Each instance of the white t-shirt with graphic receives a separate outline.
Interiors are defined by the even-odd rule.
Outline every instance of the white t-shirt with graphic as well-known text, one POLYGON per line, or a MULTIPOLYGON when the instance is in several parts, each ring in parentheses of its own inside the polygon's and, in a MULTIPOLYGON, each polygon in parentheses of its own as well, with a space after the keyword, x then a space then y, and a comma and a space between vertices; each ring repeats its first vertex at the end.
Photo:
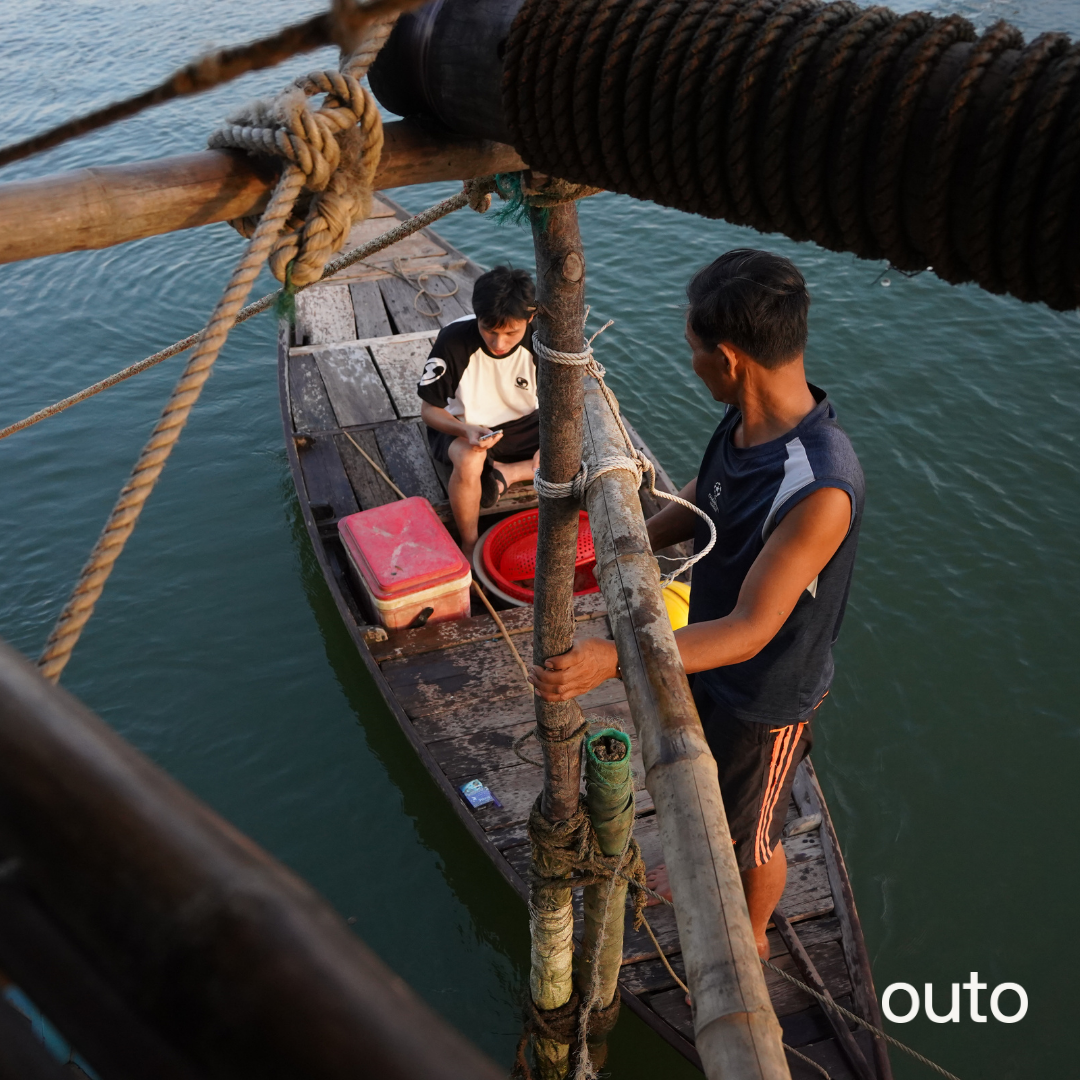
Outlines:
POLYGON ((475 314, 454 321, 442 329, 435 341, 418 385, 418 393, 422 400, 446 410, 464 422, 495 429, 532 414, 538 408, 535 359, 531 350, 532 328, 530 323, 521 342, 511 353, 497 357, 488 351, 480 334, 475 314))

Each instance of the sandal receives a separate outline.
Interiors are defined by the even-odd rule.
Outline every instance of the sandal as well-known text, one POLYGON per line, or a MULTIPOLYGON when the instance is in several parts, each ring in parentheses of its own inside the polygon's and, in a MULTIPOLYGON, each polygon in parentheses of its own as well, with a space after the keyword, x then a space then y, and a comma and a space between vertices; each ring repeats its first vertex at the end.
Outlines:
POLYGON ((481 508, 486 509, 493 507, 507 490, 509 486, 503 474, 487 462, 481 476, 481 497, 480 504, 481 508))

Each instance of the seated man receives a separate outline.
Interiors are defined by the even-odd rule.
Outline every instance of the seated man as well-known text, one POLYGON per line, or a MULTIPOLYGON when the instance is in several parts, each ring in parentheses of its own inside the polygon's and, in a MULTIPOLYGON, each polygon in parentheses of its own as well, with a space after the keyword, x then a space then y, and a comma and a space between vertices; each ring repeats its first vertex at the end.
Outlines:
MULTIPOLYGON (((686 333, 693 370, 726 411, 704 453, 698 476, 680 493, 713 519, 717 544, 694 568, 688 625, 675 635, 709 746, 717 763, 721 790, 759 952, 767 958, 766 926, 785 888, 786 864, 781 835, 796 767, 811 745, 812 720, 834 677, 832 652, 847 603, 863 506, 864 481, 859 462, 825 392, 807 382, 803 365, 809 298, 802 275, 786 258, 741 248, 728 253, 698 273, 689 284, 686 333)), ((615 643, 590 637, 532 671, 532 680, 545 700, 562 700, 582 694, 618 673, 615 643)), ((704 522, 685 507, 670 505, 647 522, 653 551, 693 537, 700 552, 710 537, 704 522)), ((653 868, 651 887, 670 897, 665 867, 653 868)))
POLYGON ((453 467, 447 490, 463 553, 470 561, 478 538, 479 508, 492 506, 511 483, 531 479, 540 459, 535 360, 531 348, 532 321, 535 313, 535 287, 528 272, 499 265, 476 280, 473 293, 474 315, 461 318, 443 328, 436 339, 418 386, 422 419, 428 427, 429 444, 436 460, 453 467))

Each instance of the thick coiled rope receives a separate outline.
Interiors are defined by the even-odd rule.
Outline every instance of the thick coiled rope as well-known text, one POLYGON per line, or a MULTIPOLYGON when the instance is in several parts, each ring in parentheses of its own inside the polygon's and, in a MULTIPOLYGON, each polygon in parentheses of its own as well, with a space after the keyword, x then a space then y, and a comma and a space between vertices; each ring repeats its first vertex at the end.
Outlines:
MULTIPOLYGON (((260 107, 260 116, 281 118, 273 143, 287 162, 265 210, 178 383, 173 390, 148 443, 144 446, 38 662, 42 675, 50 681, 58 681, 157 480, 205 384, 261 268, 275 250, 301 192, 310 183, 323 190, 328 187, 341 154, 334 136, 365 116, 370 99, 357 80, 364 75, 363 59, 376 51, 363 45, 342 65, 351 73, 338 80, 327 77, 324 82, 329 89, 322 109, 309 109, 310 86, 324 85, 314 76, 300 81, 284 94, 281 106, 260 107), (365 104, 358 115, 355 107, 361 102, 365 104)), ((390 25, 378 24, 369 28, 370 38, 379 43, 388 36, 390 25)), ((320 238, 313 243, 308 266, 319 251, 331 254, 328 246, 320 238)), ((375 112, 378 140, 365 144, 373 154, 381 145, 381 124, 375 112)), ((322 273, 324 258, 315 277, 322 273)), ((364 168, 373 173, 374 164, 364 168)))
POLYGON ((627 454, 604 456, 591 467, 584 460, 572 481, 560 483, 546 481, 537 470, 534 474, 534 488, 542 498, 571 498, 583 503, 588 488, 605 474, 616 471, 627 471, 635 476, 639 486, 647 475, 651 495, 685 507, 704 520, 710 529, 710 538, 706 546, 662 577, 662 585, 668 584, 706 556, 715 545, 717 537, 715 526, 707 514, 690 501, 657 488, 655 468, 651 461, 635 447, 622 420, 618 400, 605 382, 606 369, 595 359, 592 342, 612 324, 611 320, 588 339, 582 352, 576 353, 551 349, 534 334, 533 349, 541 360, 562 365, 583 368, 583 373, 595 379, 622 433, 627 454))
POLYGON ((524 0, 506 43, 503 108, 515 147, 533 168, 559 177, 842 250, 912 271, 931 268, 948 282, 974 281, 989 290, 1068 309, 1080 304, 1080 54, 1063 34, 1043 34, 1026 45, 1016 28, 1000 22, 980 36, 966 19, 861 7, 843 0, 538 0, 524 0))

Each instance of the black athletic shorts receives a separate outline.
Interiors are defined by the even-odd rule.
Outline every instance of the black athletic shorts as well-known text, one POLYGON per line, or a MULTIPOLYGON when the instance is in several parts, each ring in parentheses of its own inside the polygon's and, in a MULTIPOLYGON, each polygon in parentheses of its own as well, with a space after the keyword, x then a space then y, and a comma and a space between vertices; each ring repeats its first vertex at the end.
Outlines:
POLYGON ((711 697, 700 681, 695 680, 694 695, 706 738, 717 764, 721 791, 739 869, 743 871, 766 863, 780 842, 797 766, 813 746, 810 721, 774 727, 766 723, 747 721, 733 717, 711 697))
MULTIPOLYGON (((502 425, 503 436, 488 452, 488 460, 499 462, 517 462, 531 459, 539 447, 539 435, 538 410, 526 416, 502 425)), ((433 457, 445 465, 452 465, 448 450, 455 437, 428 427, 427 431, 430 449, 433 457)))

